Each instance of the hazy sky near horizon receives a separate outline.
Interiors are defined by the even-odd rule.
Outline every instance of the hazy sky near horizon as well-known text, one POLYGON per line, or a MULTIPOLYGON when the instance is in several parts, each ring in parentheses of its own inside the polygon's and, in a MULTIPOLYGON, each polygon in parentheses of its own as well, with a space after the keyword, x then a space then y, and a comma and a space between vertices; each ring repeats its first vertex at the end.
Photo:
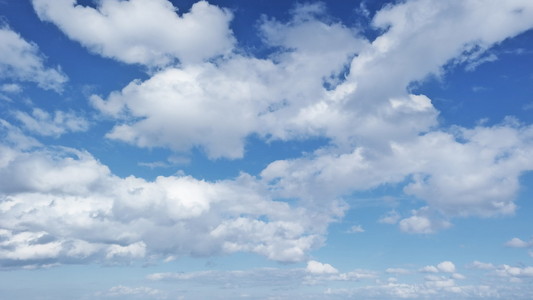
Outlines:
POLYGON ((533 299, 533 2, 529 0, 284 1, 94 0, 0 0, 0 298, 5 299, 508 299, 533 299))

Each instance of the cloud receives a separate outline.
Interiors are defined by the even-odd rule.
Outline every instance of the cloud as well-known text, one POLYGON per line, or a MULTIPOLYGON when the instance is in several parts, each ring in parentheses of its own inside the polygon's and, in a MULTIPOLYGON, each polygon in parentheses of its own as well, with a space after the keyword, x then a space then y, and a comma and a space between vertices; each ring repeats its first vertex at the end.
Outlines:
POLYGON ((490 127, 476 127, 472 129, 456 127, 454 133, 450 132, 434 131, 401 143, 392 141, 388 150, 380 153, 376 148, 359 147, 350 153, 341 153, 318 151, 308 157, 273 162, 262 171, 261 176, 276 186, 279 194, 285 197, 298 197, 305 190, 309 197, 322 198, 330 198, 344 194, 371 189, 384 184, 398 184, 407 180, 403 191, 427 202, 427 206, 413 211, 413 215, 400 221, 400 228, 407 232, 430 233, 450 226, 448 217, 477 215, 481 216, 508 215, 513 213, 515 209, 514 199, 519 187, 519 176, 524 172, 532 169, 533 161, 523 153, 533 151, 532 126, 517 126, 506 122, 490 127))
POLYGON ((372 23, 385 32, 371 42, 357 35, 356 31, 338 23, 321 21, 315 7, 302 5, 296 8, 291 19, 284 23, 266 18, 260 25, 265 44, 279 48, 269 58, 260 59, 234 54, 217 61, 161 70, 145 81, 134 81, 120 91, 111 93, 106 99, 93 94, 91 101, 94 107, 118 121, 106 137, 144 147, 167 147, 181 153, 198 146, 212 159, 223 157, 234 159, 245 157, 245 139, 253 133, 266 140, 291 140, 319 136, 329 139, 329 145, 300 158, 273 162, 261 172, 261 179, 272 186, 278 197, 299 198, 320 205, 357 191, 373 189, 385 184, 405 183, 404 192, 426 202, 428 206, 417 210, 399 222, 402 231, 417 233, 431 233, 450 226, 449 217, 509 215, 515 211, 514 199, 519 187, 519 175, 533 168, 533 162, 522 154, 533 148, 531 127, 506 121, 491 127, 436 129, 438 112, 426 95, 409 93, 409 85, 428 76, 445 72, 447 65, 474 53, 481 55, 492 46, 533 26, 530 3, 526 1, 480 4, 474 1, 444 3, 425 0, 418 0, 387 6, 375 15, 372 23), (498 15, 497 25, 487 23, 486 15, 498 15), (437 36, 448 40, 444 46, 434 40, 437 36))
POLYGON ((147 276, 148 279, 154 281, 179 282, 185 282, 189 281, 197 284, 206 285, 223 286, 226 288, 251 288, 267 286, 268 287, 283 287, 286 289, 291 286, 306 285, 316 285, 329 282, 350 281, 357 281, 365 279, 373 279, 377 276, 376 272, 365 270, 354 270, 343 274, 328 264, 323 264, 316 261, 309 261, 306 269, 294 268, 265 268, 246 270, 217 271, 215 270, 188 272, 172 273, 154 273, 147 276))
POLYGON ((524 277, 533 277, 533 267, 528 266, 526 267, 515 267, 504 264, 496 268, 495 272, 498 276, 510 278, 508 279, 516 279, 524 277))
POLYGON ((128 63, 135 63, 151 66, 164 66, 178 59, 183 63, 197 62, 228 53, 232 50, 234 42, 233 34, 229 27, 232 15, 228 10, 221 9, 204 1, 196 2, 187 13, 177 14, 177 9, 168 0, 139 0, 121 1, 115 0, 98 2, 98 6, 94 8, 77 4, 75 0, 33 0, 33 7, 41 20, 53 23, 71 39, 77 41, 94 53, 128 63))
POLYGON ((426 266, 420 269, 420 272, 429 273, 438 273, 439 271, 437 267, 433 266, 429 265, 431 266, 426 266))
POLYGON ((102 296, 107 297, 118 297, 125 296, 137 298, 148 299, 146 298, 155 299, 167 299, 167 293, 163 291, 156 289, 148 287, 143 286, 137 287, 132 287, 120 285, 112 287, 107 291, 95 293, 95 296, 100 297, 102 296))
POLYGON ((413 211, 413 216, 403 219, 398 223, 400 230, 407 233, 428 234, 433 233, 437 231, 452 226, 448 221, 439 219, 440 218, 432 216, 428 212, 428 207, 421 208, 423 209, 413 211))
MULTIPOLYGON (((184 175, 160 176, 151 181, 133 176, 120 178, 87 152, 58 147, 41 147, 3 121, 3 134, 8 137, 0 146, 0 225, 1 229, 0 262, 3 266, 90 262, 118 263, 138 259, 159 259, 181 255, 204 256, 243 251, 259 254, 273 260, 291 262, 307 260, 307 252, 323 244, 328 224, 342 216, 346 206, 343 197, 357 191, 370 190, 385 185, 403 185, 403 192, 426 202, 404 219, 392 213, 384 223, 398 223, 401 230, 414 233, 431 233, 450 226, 450 217, 512 215, 521 174, 533 168, 533 160, 526 153, 533 153, 533 127, 509 121, 489 127, 438 129, 438 112, 428 96, 409 92, 409 84, 444 71, 445 66, 475 50, 480 52, 533 26, 530 1, 451 2, 420 0, 386 6, 373 18, 373 24, 384 33, 371 42, 340 23, 321 21, 315 6, 300 5, 287 23, 265 18, 259 26, 266 45, 277 51, 262 59, 231 52, 234 42, 229 29, 230 13, 201 1, 194 5, 189 13, 178 17, 169 1, 104 1, 96 8, 79 6, 70 0, 33 0, 34 8, 41 19, 51 21, 69 36, 99 54, 125 62, 162 67, 178 58, 183 64, 154 70, 149 79, 133 81, 121 90, 110 93, 107 97, 91 95, 91 105, 117 122, 106 137, 142 147, 166 147, 180 153, 199 146, 211 158, 244 158, 246 138, 254 134, 265 140, 299 140, 318 136, 327 138, 330 144, 298 158, 273 161, 257 177, 244 173, 235 178, 211 182, 184 175), (180 29, 191 21, 190 37, 180 29), (212 61, 208 59, 223 54, 228 55, 212 61), (191 44, 182 41, 197 37, 191 44), (156 12, 161 18, 149 18, 156 12), (494 22, 485 16, 497 16, 494 22)), ((469 293, 469 288, 455 285, 454 278, 428 277, 425 286, 391 283, 376 287, 398 297, 434 294, 442 290, 452 293, 469 293)), ((21 113, 19 119, 29 129, 50 136, 71 125, 38 111, 32 115, 21 113)), ((356 271, 323 275, 324 280, 355 280, 374 277, 373 273, 356 271)), ((427 268, 427 272, 454 272, 455 266, 448 261, 427 268)), ((315 262, 311 268, 323 272, 335 270, 331 265, 315 262)))
POLYGON ((312 260, 307 263, 306 271, 312 274, 332 274, 339 273, 337 272, 339 271, 329 264, 327 264, 321 263, 317 261, 312 260))
POLYGON ((22 91, 22 87, 20 85, 12 83, 8 84, 2 84, 0 87, 0 91, 12 94, 17 94, 21 92, 22 91))
POLYGON ((142 147, 167 147, 179 152, 198 147, 203 148, 210 159, 224 157, 233 159, 243 157, 245 140, 252 133, 268 139, 288 140, 321 135, 330 119, 336 117, 330 114, 328 106, 333 105, 349 86, 329 94, 323 85, 329 81, 331 86, 354 54, 366 43, 354 31, 336 23, 329 24, 313 19, 298 21, 296 14, 293 20, 285 24, 274 20, 265 21, 261 28, 270 47, 283 47, 272 58, 261 59, 235 54, 216 62, 201 63, 177 68, 168 68, 156 73, 146 81, 133 81, 119 92, 113 92, 105 99, 96 95, 91 96, 91 102, 95 108, 117 120, 118 124, 107 134, 108 138, 124 141, 142 147))
POLYGON ((476 260, 477 261, 472 262, 472 264, 470 264, 471 267, 475 269, 486 270, 490 270, 494 269, 494 265, 490 263, 481 262, 476 260))
POLYGON ((22 123, 23 127, 28 131, 44 136, 50 136, 57 137, 68 132, 81 132, 89 130, 89 123, 85 118, 78 116, 73 112, 55 111, 53 115, 39 108, 34 108, 31 115, 25 112, 15 110, 14 115, 17 120, 22 123))
POLYGON ((326 294, 332 296, 338 296, 340 300, 349 297, 359 297, 363 295, 374 298, 399 299, 416 299, 421 298, 444 299, 451 299, 449 298, 459 299, 482 298, 482 299, 498 297, 500 294, 498 290, 488 285, 459 285, 452 279, 442 278, 438 277, 426 277, 425 282, 416 284, 397 282, 378 283, 375 285, 369 285, 362 287, 348 289, 330 288, 326 289, 326 294))
POLYGON ((441 272, 446 273, 455 273, 455 266, 453 262, 449 261, 444 261, 435 266, 426 266, 420 269, 419 271, 425 273, 437 273, 441 272))
POLYGON ((439 271, 449 273, 454 273, 456 269, 455 270, 455 266, 452 262, 448 261, 443 261, 437 265, 437 269, 438 267, 439 271))
POLYGON ((526 242, 520 239, 515 237, 505 243, 505 244, 507 247, 520 248, 525 248, 533 246, 533 242, 526 242))
POLYGON ((365 231, 361 225, 355 225, 351 227, 348 231, 348 233, 360 233, 365 232, 365 231))
MULTIPOLYGON (((13 31, 4 24, 0 24, 0 53, 3 53, 0 57, 0 79, 18 81, 23 81, 34 82, 41 88, 58 92, 62 91, 64 83, 68 80, 67 76, 63 74, 59 68, 47 68, 44 64, 45 59, 36 45, 25 40, 17 33, 13 31)), ((16 84, 11 83, 2 85, 2 91, 14 93, 20 91, 20 87, 16 84)))
POLYGON ((384 271, 387 273, 398 274, 410 274, 411 272, 410 270, 402 268, 388 268, 384 271))
POLYGON ((395 211, 393 210, 388 212, 378 220, 379 223, 388 224, 396 224, 401 218, 401 216, 395 211))
POLYGON ((292 205, 274 199, 262 183, 248 174, 242 174, 236 178, 213 182, 198 180, 186 175, 158 177, 152 182, 133 176, 120 178, 88 153, 64 147, 44 147, 37 145, 26 148, 0 144, 0 207, 2 235, 0 247, 0 266, 42 265, 54 263, 78 263, 83 262, 126 263, 132 260, 162 259, 169 256, 203 256, 239 252, 250 252, 263 255, 273 260, 291 262, 305 259, 308 251, 322 244, 327 225, 342 214, 342 209, 320 210, 296 203, 292 205))

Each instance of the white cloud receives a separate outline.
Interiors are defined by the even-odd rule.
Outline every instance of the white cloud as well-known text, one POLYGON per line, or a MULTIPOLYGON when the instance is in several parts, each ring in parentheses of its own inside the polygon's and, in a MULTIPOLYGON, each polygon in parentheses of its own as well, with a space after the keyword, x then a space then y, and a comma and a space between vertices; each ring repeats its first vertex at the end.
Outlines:
POLYGON ((450 261, 443 261, 436 266, 430 265, 424 267, 418 270, 421 272, 426 273, 437 273, 441 272, 446 273, 455 273, 456 269, 454 264, 450 261))
POLYGON ((437 269, 438 267, 439 271, 449 273, 454 273, 456 269, 454 264, 452 262, 448 261, 443 261, 437 265, 437 269))
POLYGON ((506 246, 516 248, 524 248, 531 247, 533 244, 532 242, 526 242, 520 239, 515 237, 505 243, 506 246))
POLYGON ((365 232, 364 228, 360 225, 355 225, 351 227, 348 231, 348 233, 360 233, 365 232))
MULTIPOLYGON (((1 227, 5 229, 0 261, 9 264, 119 260, 176 255, 207 255, 247 251, 281 261, 303 261, 309 250, 322 244, 328 224, 344 214, 343 194, 407 182, 403 192, 425 201, 427 206, 413 211, 412 216, 402 219, 392 213, 382 222, 397 223, 404 232, 430 233, 450 226, 448 217, 477 215, 486 216, 512 214, 521 173, 533 169, 533 160, 526 153, 533 153, 533 127, 508 122, 490 127, 454 128, 448 132, 436 129, 438 112, 427 96, 408 93, 408 84, 442 71, 444 65, 479 48, 484 50, 533 26, 531 3, 527 1, 452 2, 417 0, 384 7, 372 22, 385 32, 370 44, 344 25, 316 19, 316 6, 300 6, 287 23, 267 19, 260 26, 267 45, 283 49, 262 60, 234 53, 210 63, 202 60, 230 51, 233 43, 228 26, 230 13, 203 2, 196 3, 189 14, 178 16, 169 2, 161 0, 105 1, 96 9, 74 5, 72 0, 34 0, 34 6, 41 19, 56 23, 67 35, 100 54, 130 63, 162 66, 177 58, 188 63, 160 70, 146 81, 134 81, 120 91, 113 92, 105 99, 93 94, 91 104, 118 122, 106 136, 142 147, 168 147, 178 152, 201 146, 210 158, 243 158, 245 138, 254 133, 265 139, 291 140, 315 136, 330 138, 331 144, 303 157, 272 162, 257 178, 244 174, 234 179, 209 182, 186 176, 161 176, 152 181, 132 176, 120 179, 88 153, 71 149, 16 147, 10 144, 0 146, 1 227), (194 44, 183 43, 180 28, 189 21, 194 25, 189 33, 198 38, 194 44), (297 198, 293 204, 274 200, 279 198, 297 198), (348 77, 343 73, 351 60, 348 77), (155 12, 162 18, 149 18, 155 12), (485 16, 498 16, 494 22, 485 16), (196 52, 201 45, 205 51, 196 52)), ((445 290, 455 293, 462 290, 452 279, 432 276, 425 287, 393 283, 380 287, 400 297, 445 290)), ((31 122, 54 123, 51 116, 21 115, 27 129, 44 130, 31 122)), ((355 280, 373 276, 362 271, 329 275, 336 280, 355 280)), ((429 272, 453 272, 453 263, 423 268, 429 272)), ((9 129, 10 143, 23 135, 9 129)), ((58 130, 51 127, 42 132, 54 134, 58 130)), ((322 270, 331 269, 317 261, 322 270)))
POLYGON ((510 279, 518 279, 524 277, 533 277, 533 267, 529 266, 523 267, 515 267, 504 264, 500 266, 495 270, 495 274, 502 277, 506 277, 510 279))
POLYGON ((22 87, 18 84, 11 83, 9 84, 4 84, 0 85, 0 91, 13 94, 17 94, 21 92, 22 91, 22 87))
POLYGON ((145 299, 149 298, 158 299, 167 299, 167 293, 161 290, 143 286, 137 287, 132 287, 119 285, 117 286, 111 287, 108 291, 95 293, 95 296, 100 297, 100 296, 111 297, 116 297, 125 296, 145 299))
POLYGON ((485 270, 489 270, 494 269, 495 266, 491 263, 486 263, 478 261, 474 261, 473 263, 472 261, 471 267, 477 269, 485 270))
POLYGON ((266 138, 283 140, 321 135, 331 117, 328 106, 337 106, 335 97, 339 98, 344 93, 342 89, 329 93, 323 86, 324 82, 333 82, 355 53, 365 44, 364 39, 356 37, 353 31, 337 23, 327 24, 314 19, 299 22, 296 17, 285 25, 273 20, 267 21, 260 27, 272 47, 284 46, 282 50, 269 59, 257 59, 235 54, 215 63, 204 63, 162 70, 144 82, 134 81, 120 91, 111 93, 105 100, 93 94, 90 102, 103 113, 116 118, 119 122, 107 136, 143 147, 167 147, 177 151, 184 151, 194 147, 202 147, 210 158, 241 158, 244 154, 244 139, 254 133, 266 138))
MULTIPOLYGON (((63 74, 59 68, 54 69, 45 67, 44 62, 44 57, 39 51, 37 45, 26 41, 17 33, 13 31, 5 25, 0 24, 0 79, 35 82, 41 88, 49 90, 61 91, 65 82, 67 81, 67 77, 63 74)), ((20 91, 20 86, 16 84, 11 83, 2 85, 2 91, 13 93, 20 91)))
POLYGON ((76 0, 33 0, 34 9, 41 20, 52 22, 70 38, 79 42, 93 52, 128 63, 138 63, 150 66, 162 66, 170 63, 177 58, 183 63, 198 62, 219 55, 226 54, 232 50, 234 40, 229 25, 233 15, 227 10, 221 9, 204 1, 200 1, 192 6, 189 12, 180 15, 176 13, 177 9, 168 0, 133 0, 125 1, 111 0, 98 2, 98 8, 94 8, 76 4, 76 0))
POLYGON ((420 269, 420 272, 429 273, 438 273, 439 271, 437 267, 429 265, 430 266, 426 266, 420 269))
POLYGON ((218 286, 226 288, 241 287, 253 288, 265 286, 270 287, 293 287, 299 285, 305 285, 305 286, 322 284, 330 282, 347 282, 358 281, 366 279, 374 279, 377 277, 376 272, 365 270, 356 270, 344 273, 339 272, 328 264, 324 264, 314 261, 310 261, 307 268, 303 269, 299 268, 265 268, 246 270, 241 270, 219 271, 213 270, 189 272, 169 273, 154 273, 147 276, 147 279, 154 281, 184 282, 191 281, 197 284, 206 285, 218 286))
POLYGON ((118 177, 88 153, 67 148, 31 148, 26 150, 6 145, 0 145, 0 215, 0 226, 3 230, 0 248, 0 265, 39 265, 58 263, 97 261, 113 263, 138 259, 158 258, 187 255, 210 255, 242 251, 256 253, 278 261, 300 261, 305 259, 309 250, 321 245, 328 223, 336 219, 343 209, 319 210, 299 204, 290 205, 284 202, 273 200, 267 189, 261 182, 244 173, 232 180, 209 182, 183 175, 165 177, 159 176, 153 182, 132 176, 125 178, 118 177))
POLYGON ((321 263, 317 261, 311 260, 312 261, 308 261, 306 269, 306 271, 312 274, 334 274, 338 273, 338 270, 329 264, 327 264, 321 263))
POLYGON ((388 212, 378 220, 379 223, 388 224, 396 224, 401 218, 401 216, 394 210, 388 212))
POLYGON ((430 233, 450 226, 448 217, 477 215, 482 216, 505 215, 512 214, 516 207, 513 201, 519 187, 519 176, 524 172, 533 168, 533 160, 523 154, 533 151, 533 127, 504 123, 491 127, 455 128, 453 133, 436 131, 425 134, 404 142, 391 142, 389 148, 381 152, 374 148, 360 146, 350 153, 339 153, 320 150, 303 158, 275 161, 262 171, 261 176, 275 185, 279 194, 286 197, 297 197, 302 195, 302 191, 306 191, 308 197, 329 198, 359 190, 368 190, 383 184, 396 184, 405 180, 409 183, 404 187, 404 192, 426 201, 427 207, 413 211, 413 216, 406 218, 399 222, 401 229, 407 232, 420 233, 430 233))
POLYGON ((458 128, 453 132, 434 131, 438 113, 427 96, 407 93, 409 83, 443 71, 443 66, 475 49, 480 55, 490 47, 533 26, 530 3, 526 1, 480 4, 474 1, 444 3, 426 0, 419 0, 388 6, 376 14, 373 23, 386 31, 371 43, 355 36, 354 31, 340 24, 317 21, 315 8, 302 6, 295 10, 293 19, 284 24, 275 20, 266 20, 260 25, 267 45, 283 47, 266 60, 234 55, 220 61, 164 70, 143 82, 134 81, 121 91, 112 93, 105 100, 95 95, 91 100, 95 107, 120 121, 106 137, 145 147, 163 146, 182 152, 194 147, 202 147, 210 158, 243 158, 246 137, 255 133, 264 138, 285 140, 313 136, 324 136, 331 139, 331 145, 306 157, 273 162, 261 174, 262 178, 272 184, 279 196, 303 198, 319 203, 359 190, 368 190, 384 184, 397 184, 409 178, 404 192, 428 202, 428 213, 422 214, 420 209, 412 216, 400 221, 400 227, 407 232, 429 233, 451 226, 446 217, 476 215, 487 216, 511 214, 516 210, 513 200, 518 188, 520 174, 533 168, 533 162, 521 154, 532 148, 531 127, 505 124, 491 127, 458 128), (349 57, 353 56, 348 77, 338 76, 349 57), (487 23, 486 15, 498 15, 497 25, 487 23), (436 36, 447 39, 445 46, 435 41, 436 36), (323 88, 327 82, 334 82, 331 89, 323 88))
POLYGON ((53 115, 41 109, 36 108, 32 111, 31 115, 25 112, 15 110, 14 115, 17 120, 22 123, 24 128, 29 131, 40 135, 57 137, 68 132, 81 132, 89 130, 89 123, 85 118, 78 116, 73 112, 55 111, 53 115))
POLYGON ((498 297, 501 295, 498 289, 487 285, 459 285, 452 279, 437 277, 428 277, 425 282, 416 284, 391 281, 384 283, 379 283, 375 285, 368 285, 361 287, 348 289, 330 288, 326 289, 326 294, 339 296, 339 299, 362 297, 360 295, 368 295, 369 298, 400 299, 418 299, 422 298, 441 299, 464 299, 479 298, 484 299, 498 297))
POLYGON ((433 233, 436 231, 450 226, 449 222, 442 221, 438 221, 434 220, 427 216, 421 215, 416 214, 408 218, 402 219, 399 223, 399 228, 404 232, 411 233, 426 234, 433 233))
POLYGON ((388 268, 384 271, 387 273, 398 274, 410 274, 411 272, 410 270, 403 268, 388 268))

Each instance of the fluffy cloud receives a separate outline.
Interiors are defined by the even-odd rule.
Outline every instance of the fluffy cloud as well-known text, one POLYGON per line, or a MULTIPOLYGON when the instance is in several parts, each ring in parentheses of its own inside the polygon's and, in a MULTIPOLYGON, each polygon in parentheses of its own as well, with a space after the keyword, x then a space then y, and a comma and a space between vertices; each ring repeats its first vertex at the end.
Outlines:
POLYGON ((520 239, 515 237, 516 238, 513 238, 504 244, 507 245, 505 246, 516 248, 525 248, 533 246, 533 242, 526 242, 520 239))
POLYGON ((107 137, 144 147, 160 146, 182 151, 195 147, 203 148, 209 158, 243 158, 246 137, 254 133, 264 138, 286 140, 320 136, 330 139, 330 145, 302 158, 272 162, 261 174, 262 179, 273 187, 277 196, 302 198, 319 205, 356 191, 372 189, 384 184, 396 184, 407 181, 404 192, 426 201, 427 205, 399 222, 402 231, 417 233, 430 233, 450 226, 448 216, 486 216, 513 214, 515 207, 513 200, 519 186, 518 176, 533 168, 533 162, 525 154, 533 148, 531 126, 517 125, 510 121, 491 127, 453 128, 449 131, 435 130, 438 113, 427 96, 408 93, 408 85, 432 74, 443 73, 447 64, 474 60, 492 46, 533 26, 531 4, 526 1, 511 1, 501 5, 493 0, 484 6, 474 1, 437 3, 429 0, 419 0, 389 6, 378 12, 373 20, 373 25, 386 31, 371 43, 358 36, 355 31, 340 24, 319 20, 317 6, 298 6, 288 23, 265 19, 260 27, 265 44, 282 49, 263 60, 234 54, 219 61, 162 70, 144 82, 134 81, 119 92, 113 92, 105 99, 95 95, 90 98, 95 108, 119 121, 107 137), (499 15, 497 24, 487 24, 486 15, 499 15), (350 70, 347 78, 341 73, 348 65, 350 70), (437 37, 446 39, 446 45, 433 40, 437 37))
POLYGON ((251 176, 244 174, 232 180, 208 182, 184 176, 157 177, 153 182, 132 176, 125 178, 118 177, 88 153, 67 148, 16 147, 5 144, 0 146, 0 208, 2 235, 0 246, 0 262, 3 266, 18 265, 36 265, 90 261, 111 262, 127 262, 133 259, 148 259, 179 255, 209 255, 242 251, 257 253, 278 261, 296 261, 304 259, 308 251, 322 243, 327 226, 342 210, 318 211, 299 205, 292 206, 284 202, 276 201, 269 195, 268 188, 251 176))
POLYGON ((266 21, 261 27, 267 43, 274 48, 282 46, 284 50, 269 59, 258 59, 234 54, 221 61, 191 65, 180 68, 168 68, 157 73, 144 82, 134 81, 119 92, 113 92, 105 99, 95 95, 91 97, 92 104, 103 113, 116 118, 119 122, 107 136, 143 147, 168 147, 177 151, 184 151, 194 147, 202 147, 210 158, 226 157, 231 158, 243 158, 245 138, 254 133, 266 138, 283 140, 321 135, 324 127, 337 112, 330 112, 328 107, 333 105, 351 86, 344 87, 330 93, 322 86, 327 82, 334 81, 349 61, 350 57, 365 44, 353 31, 337 23, 328 24, 314 19, 299 20, 301 12, 297 12, 293 20, 286 24, 274 20, 266 21), (321 39, 315 39, 318 33, 321 39))
POLYGON ((438 267, 439 271, 449 273, 454 273, 456 269, 455 270, 455 266, 452 262, 448 261, 443 261, 437 265, 437 269, 438 267))
POLYGON ((410 179, 404 190, 408 194, 414 195, 426 201, 430 206, 413 211, 413 216, 399 221, 403 231, 427 233, 450 226, 449 222, 438 216, 463 216, 474 215, 487 216, 512 213, 515 208, 513 201, 518 188, 518 178, 524 172, 533 169, 533 161, 525 154, 533 151, 533 127, 505 123, 491 127, 456 128, 455 133, 435 131, 418 137, 408 142, 391 144, 389 149, 381 153, 374 149, 361 147, 348 154, 319 151, 309 157, 272 162, 261 174, 263 178, 273 182, 279 193, 285 197, 296 197, 306 190, 310 197, 325 198, 371 188, 387 183, 394 184, 410 179))
POLYGON ((234 40, 229 25, 232 15, 229 11, 221 9, 204 1, 200 1, 192 6, 190 11, 180 16, 176 14, 176 9, 168 0, 159 0, 101 1, 97 8, 88 7, 76 4, 76 0, 33 0, 33 7, 41 20, 52 22, 70 38, 79 42, 93 52, 128 63, 137 63, 149 66, 162 66, 170 63, 177 58, 184 63, 197 62, 219 55, 225 54, 232 50, 234 40))
MULTIPOLYGON (((427 96, 410 92, 409 84, 442 72, 449 63, 475 61, 486 49, 533 26, 532 9, 530 1, 449 2, 418 0, 387 6, 374 17, 373 24, 384 32, 371 43, 344 25, 319 19, 316 5, 298 7, 288 22, 266 19, 259 26, 265 44, 280 51, 261 59, 231 52, 233 41, 228 25, 232 15, 203 1, 194 5, 189 13, 178 16, 169 2, 161 0, 103 1, 96 9, 77 5, 71 0, 33 0, 34 7, 41 19, 53 22, 70 37, 99 54, 129 63, 163 66, 178 58, 184 64, 158 70, 146 81, 137 80, 105 97, 91 96, 93 106, 117 122, 106 137, 144 147, 167 147, 179 152, 200 146, 211 159, 244 157, 246 138, 254 133, 266 140, 289 140, 320 136, 329 139, 331 144, 299 158, 274 161, 256 177, 244 174, 234 179, 209 182, 186 176, 157 177, 153 182, 132 176, 120 179, 88 153, 64 148, 33 148, 27 139, 23 148, 6 143, 0 146, 0 212, 1 242, 0 261, 4 265, 87 261, 113 261, 181 255, 208 255, 241 251, 253 252, 278 261, 302 261, 309 250, 322 244, 327 225, 343 214, 342 196, 388 184, 405 184, 404 192, 427 203, 405 218, 393 213, 383 222, 396 223, 406 232, 429 233, 448 227, 450 217, 509 215, 515 211, 514 197, 519 187, 519 175, 533 168, 533 127, 508 120, 492 127, 436 129, 438 112, 427 96), (205 61, 220 54, 229 54, 223 58, 205 61), (275 199, 298 199, 290 204, 275 199), (494 22, 485 16, 498 16, 494 22)), ((457 278, 427 277, 427 285, 415 286, 392 283, 379 287, 400 295, 434 294, 442 290, 452 293, 469 291, 454 284, 457 278)), ((21 114, 18 119, 31 131, 34 122, 55 123, 55 117, 21 114)), ((368 278, 368 273, 330 273, 337 280, 368 278)), ((454 272, 455 266, 447 261, 428 269, 437 272, 454 272)), ((315 262, 310 269, 335 271, 332 266, 315 262)), ((21 143, 22 135, 10 129, 7 135, 21 143)), ((42 134, 57 134, 56 128, 44 126, 42 134)))
MULTIPOLYGON (((44 64, 44 57, 39 51, 36 45, 25 40, 17 33, 13 31, 5 25, 0 24, 0 61, 0 79, 35 82, 41 88, 50 90, 61 91, 64 83, 67 81, 67 77, 63 74, 59 68, 47 68, 44 64)), ((5 92, 15 92, 20 91, 20 86, 13 84, 3 84, 1 90, 5 92)))
POLYGON ((498 276, 506 277, 512 280, 521 278, 526 277, 533 277, 533 267, 529 266, 525 267, 515 267, 504 264, 498 267, 495 272, 498 276))
POLYGON ((332 274, 339 273, 337 272, 339 271, 329 264, 327 264, 321 263, 317 261, 312 260, 307 263, 306 271, 312 274, 332 274))
MULTIPOLYGON (((456 273, 455 274, 456 268, 454 263, 450 261, 443 261, 436 266, 430 265, 424 267, 418 270, 421 272, 426 273, 454 273, 452 276, 456 279, 465 279, 463 278, 465 277, 460 274, 456 273)), ((427 277, 430 278, 437 278, 435 277, 427 277)))
POLYGON ((23 127, 27 130, 34 133, 45 136, 52 136, 57 137, 68 132, 80 132, 88 130, 89 126, 88 121, 72 112, 55 111, 53 115, 41 109, 36 108, 32 111, 31 115, 25 112, 19 111, 15 111, 14 114, 15 118, 22 123, 23 127))
POLYGON ((450 226, 450 222, 435 220, 428 216, 420 215, 416 211, 413 216, 403 219, 399 223, 399 227, 401 231, 409 233, 426 234, 433 233, 438 230, 446 228, 450 226))

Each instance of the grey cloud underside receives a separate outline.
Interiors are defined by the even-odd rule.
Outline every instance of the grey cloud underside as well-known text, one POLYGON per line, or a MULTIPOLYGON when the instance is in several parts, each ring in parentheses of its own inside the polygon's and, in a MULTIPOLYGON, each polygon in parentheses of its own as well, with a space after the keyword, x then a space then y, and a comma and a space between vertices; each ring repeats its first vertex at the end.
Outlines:
POLYGON ((513 200, 519 186, 519 175, 533 168, 533 127, 508 119, 493 127, 457 128, 450 133, 438 129, 438 112, 427 96, 409 94, 407 86, 432 74, 441 74, 446 63, 472 60, 472 48, 479 52, 533 27, 533 4, 529 1, 410 1, 385 8, 376 14, 372 24, 385 32, 372 42, 340 23, 328 23, 315 16, 317 12, 300 5, 291 21, 264 20, 260 27, 265 44, 283 49, 268 58, 256 59, 236 48, 230 28, 231 13, 205 2, 196 3, 189 13, 178 16, 168 1, 106 1, 97 9, 75 6, 72 0, 33 0, 39 18, 56 24, 66 35, 98 54, 124 62, 162 68, 145 81, 137 80, 106 97, 94 95, 89 100, 97 110, 118 122, 106 137, 142 147, 167 147, 179 152, 200 146, 210 158, 245 158, 245 139, 252 134, 268 139, 285 141, 320 136, 330 139, 330 145, 298 159, 274 161, 257 176, 243 174, 237 178, 208 183, 188 176, 158 177, 154 182, 135 177, 119 178, 88 153, 66 148, 38 147, 4 122, 2 132, 14 140, 1 145, 0 178, 10 178, 0 182, 0 260, 5 266, 93 261, 126 261, 137 258, 156 259, 176 255, 209 255, 241 251, 254 252, 279 261, 305 260, 307 251, 322 245, 328 224, 341 217, 347 207, 341 197, 355 192, 407 181, 403 191, 426 202, 410 216, 394 218, 402 231, 427 234, 449 226, 449 217, 509 215, 516 209, 513 200), (180 28, 189 22, 194 25, 191 36, 162 37, 169 45, 154 44, 152 30, 160 38, 159 26, 180 28), (146 10, 162 15, 161 24, 141 17, 135 23, 124 20, 146 10), (202 38, 191 43, 181 42, 204 33, 220 41, 210 49, 202 38), (95 28, 83 26, 82 20, 95 20, 95 28), (279 199, 299 199, 289 204, 279 199))

